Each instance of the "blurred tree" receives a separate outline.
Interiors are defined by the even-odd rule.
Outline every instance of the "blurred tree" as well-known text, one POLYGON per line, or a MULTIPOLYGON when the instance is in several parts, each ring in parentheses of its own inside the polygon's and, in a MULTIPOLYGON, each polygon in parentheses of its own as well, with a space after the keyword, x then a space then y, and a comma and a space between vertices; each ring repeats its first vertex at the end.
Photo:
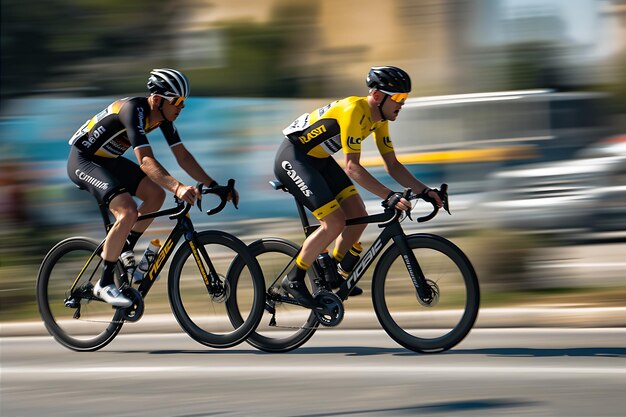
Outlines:
POLYGON ((234 22, 224 22, 221 34, 226 44, 224 62, 220 66, 212 68, 203 68, 189 71, 196 92, 203 95, 219 95, 281 97, 292 97, 299 96, 310 80, 307 75, 311 66, 305 60, 305 54, 301 52, 314 47, 315 31, 319 15, 319 7, 318 3, 301 0, 295 1, 281 0, 276 2, 272 10, 270 22, 264 23, 253 23, 244 21, 234 22))
MULTIPOLYGON (((200 7, 191 0, 168 1, 164 0, 49 0, 45 2, 30 0, 2 0, 2 46, 1 99, 40 92, 69 91, 92 95, 123 94, 138 90, 144 85, 146 68, 178 65, 175 51, 177 47, 176 38, 181 33, 180 20, 172 17, 184 16, 187 9, 200 7)), ((263 24, 252 24, 248 22, 225 22, 219 30, 223 31, 226 54, 223 66, 208 68, 195 68, 188 71, 194 86, 194 95, 297 96, 306 65, 299 61, 298 49, 309 47, 318 17, 320 5, 302 0, 294 1, 278 0, 273 7, 270 22, 263 24)))
POLYGON ((75 90, 96 88, 95 94, 101 85, 107 85, 107 80, 101 80, 103 84, 93 82, 101 69, 90 64, 108 60, 114 66, 116 60, 122 61, 161 41, 158 29, 167 25, 169 17, 163 5, 174 4, 165 0, 136 0, 132 2, 121 0, 49 0, 45 1, 25 0, 2 0, 1 33, 2 43, 1 98, 32 93, 45 89, 68 89, 75 90))

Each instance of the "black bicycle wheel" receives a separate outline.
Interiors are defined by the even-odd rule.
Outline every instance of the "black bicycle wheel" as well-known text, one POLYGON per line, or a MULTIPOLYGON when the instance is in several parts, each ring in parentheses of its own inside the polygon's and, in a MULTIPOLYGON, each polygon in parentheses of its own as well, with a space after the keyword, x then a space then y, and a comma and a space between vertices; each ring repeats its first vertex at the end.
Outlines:
MULTIPOLYGON (((209 294, 194 257, 188 244, 184 242, 174 257, 169 271, 168 294, 171 308, 180 326, 195 340, 204 345, 216 348, 225 348, 234 346, 243 341, 257 326, 262 316, 265 297, 265 290, 262 272, 255 258, 251 256, 246 245, 237 238, 227 233, 219 231, 206 231, 197 234, 197 243, 204 248, 222 283, 225 290, 222 294, 209 294), (235 257, 242 260, 242 273, 237 281, 230 280, 228 271, 235 257), (232 325, 227 313, 228 308, 238 310, 242 320, 236 327, 232 325)), ((204 269, 208 272, 207 260, 203 259, 204 269)))
POLYGON ((460 249, 451 242, 436 235, 420 234, 407 236, 409 246, 413 252, 426 279, 435 292, 435 300, 429 304, 421 302, 418 296, 398 247, 394 244, 383 254, 373 274, 372 295, 374 308, 379 321, 391 338, 401 345, 411 350, 424 353, 434 353, 447 350, 459 343, 470 331, 477 317, 479 306, 479 284, 474 270, 470 262, 460 249))
MULTIPOLYGON (((123 324, 121 309, 116 308, 92 296, 93 285, 101 278, 101 257, 97 254, 92 257, 98 245, 94 240, 81 237, 74 237, 62 241, 48 252, 39 270, 36 287, 36 295, 39 312, 49 333, 60 343, 67 348, 78 351, 95 351, 105 346, 115 338, 123 324), (72 294, 69 288, 82 272, 72 294)), ((119 264, 115 276, 123 272, 119 264)))
MULTIPOLYGON (((274 303, 267 301, 274 306, 276 325, 270 327, 271 314, 266 310, 261 322, 255 331, 247 338, 247 342, 260 350, 268 352, 285 352, 295 349, 308 341, 318 328, 319 323, 311 310, 299 306, 286 303, 274 303)), ((256 241, 249 245, 249 250, 259 263, 262 269, 268 291, 278 291, 283 294, 280 283, 285 273, 291 268, 289 264, 296 255, 299 248, 296 244, 286 240, 277 238, 267 238, 256 241)), ((233 262, 231 273, 235 282, 242 274, 243 262, 233 262)), ((242 319, 236 309, 228 312, 234 324, 240 323, 242 319)))

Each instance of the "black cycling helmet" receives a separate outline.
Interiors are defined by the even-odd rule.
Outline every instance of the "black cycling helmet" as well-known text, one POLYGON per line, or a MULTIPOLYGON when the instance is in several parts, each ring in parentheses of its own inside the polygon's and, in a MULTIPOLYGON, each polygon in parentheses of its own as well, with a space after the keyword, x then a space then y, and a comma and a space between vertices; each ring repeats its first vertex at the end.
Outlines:
POLYGON ((403 70, 397 67, 391 66, 381 66, 377 67, 372 67, 369 71, 366 81, 368 87, 388 94, 403 93, 409 93, 411 90, 411 81, 409 75, 403 70))
POLYGON ((148 81, 147 86, 150 93, 168 98, 171 97, 187 97, 190 91, 188 79, 182 72, 172 69, 164 68, 159 69, 154 69, 149 73, 151 74, 148 81))

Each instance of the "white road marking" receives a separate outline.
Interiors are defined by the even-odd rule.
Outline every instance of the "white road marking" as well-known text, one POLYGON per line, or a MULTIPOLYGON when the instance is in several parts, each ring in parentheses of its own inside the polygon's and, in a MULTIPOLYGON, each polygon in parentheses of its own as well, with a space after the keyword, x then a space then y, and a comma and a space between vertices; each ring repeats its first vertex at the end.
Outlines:
POLYGON ((44 375, 85 375, 91 377, 110 374, 117 375, 131 375, 141 373, 162 373, 171 377, 172 373, 197 374, 203 375, 264 374, 294 374, 311 375, 332 372, 336 374, 378 374, 382 373, 397 374, 409 374, 422 375, 426 373, 445 374, 498 374, 569 375, 573 374, 606 375, 626 375, 626 368, 604 367, 591 366, 587 367, 547 366, 498 366, 425 365, 421 364, 409 365, 405 364, 393 365, 344 365, 333 363, 326 365, 317 364, 311 365, 297 365, 290 362, 283 365, 259 366, 253 365, 247 366, 233 365, 187 366, 104 366, 100 367, 90 366, 80 366, 76 368, 67 368, 44 366, 3 366, 0 372, 2 376, 31 374, 44 375))

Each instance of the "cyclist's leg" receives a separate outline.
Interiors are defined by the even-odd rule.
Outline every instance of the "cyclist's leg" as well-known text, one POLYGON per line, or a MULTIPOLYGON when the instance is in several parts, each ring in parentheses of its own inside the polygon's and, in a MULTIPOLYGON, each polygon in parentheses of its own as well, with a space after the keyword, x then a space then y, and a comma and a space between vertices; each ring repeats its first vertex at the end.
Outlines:
MULTIPOLYGON (((367 212, 363 201, 354 185, 345 172, 334 159, 330 159, 323 171, 323 174, 343 212, 346 219, 367 216, 367 212)), ((335 249, 333 254, 342 258, 348 251, 359 239, 367 225, 354 225, 346 227, 336 241, 335 249)), ((335 256, 337 261, 341 261, 335 256)))
POLYGON ((316 258, 341 232, 345 226, 345 218, 335 197, 322 173, 327 161, 316 158, 310 157, 294 148, 289 142, 285 141, 278 150, 274 169, 276 175, 295 198, 311 211, 320 222, 320 227, 304 241, 302 249, 296 260, 296 264, 283 281, 283 288, 303 304, 308 306, 312 304, 312 297, 304 283, 306 272, 316 258))
POLYGON ((105 261, 116 261, 120 255, 126 239, 137 219, 138 215, 137 206, 130 193, 127 192, 116 196, 109 202, 109 209, 116 219, 113 225, 109 231, 103 249, 102 256, 105 261))
MULTIPOLYGON (((364 204, 355 186, 345 172, 334 159, 328 158, 326 165, 322 171, 324 176, 340 206, 345 219, 366 216, 367 212, 364 204)), ((335 262, 339 264, 348 252, 358 241, 367 225, 365 224, 345 227, 336 241, 332 256, 335 262)), ((340 287, 341 282, 341 276, 337 273, 325 276, 332 289, 340 287)), ((363 293, 362 289, 355 286, 350 295, 359 295, 363 293)), ((352 269, 346 269, 347 273, 352 269)))
MULTIPOLYGON (((166 196, 165 192, 162 187, 157 184, 148 177, 146 175, 140 183, 137 189, 136 195, 142 202, 138 209, 139 216, 159 210, 162 206, 166 196)), ((133 231, 143 233, 149 226, 152 223, 153 219, 148 219, 139 222, 133 227, 133 231)))
MULTIPOLYGON (((131 196, 136 196, 141 184, 147 175, 140 169, 138 165, 123 157, 119 157, 113 159, 101 158, 98 162, 101 166, 109 172, 111 176, 119 186, 118 190, 113 190, 105 201, 116 220, 112 228, 109 230, 103 251, 103 257, 104 261, 115 260, 120 256, 122 249, 129 249, 125 243, 127 237, 132 230, 137 230, 135 227, 139 211, 135 202, 131 196)), ((134 236, 135 243, 138 236, 134 236)))
POLYGON ((68 161, 68 174, 71 180, 80 187, 90 192, 99 201, 107 205, 116 218, 116 222, 109 231, 103 248, 102 257, 104 261, 102 277, 94 287, 94 292, 97 296, 114 305, 124 307, 132 305, 132 301, 121 294, 115 286, 113 276, 116 262, 119 257, 126 238, 137 218, 137 210, 136 205, 120 179, 125 177, 126 173, 116 170, 116 159, 90 156, 89 159, 73 148, 68 161))

